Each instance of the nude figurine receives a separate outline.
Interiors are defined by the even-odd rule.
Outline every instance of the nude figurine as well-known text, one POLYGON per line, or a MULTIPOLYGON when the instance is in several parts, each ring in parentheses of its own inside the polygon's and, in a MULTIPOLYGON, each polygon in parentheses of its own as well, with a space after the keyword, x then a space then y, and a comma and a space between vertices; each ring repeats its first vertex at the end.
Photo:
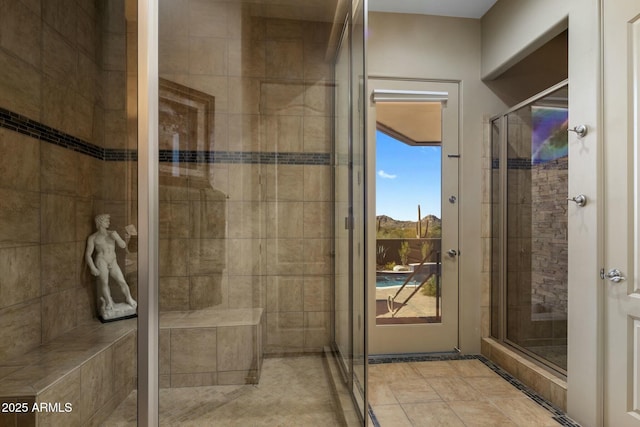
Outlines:
POLYGON ((88 237, 85 258, 86 262, 89 267, 92 274, 97 277, 98 291, 98 301, 102 301, 105 311, 111 311, 114 307, 114 302, 112 298, 108 282, 110 276, 117 282, 125 296, 126 303, 135 309, 137 305, 136 301, 131 296, 129 287, 126 282, 122 272, 117 263, 115 249, 116 244, 121 248, 125 248, 126 244, 116 231, 107 230, 110 225, 110 215, 106 214, 100 214, 95 217, 95 222, 97 231, 88 237), (95 261, 93 257, 94 250, 96 254, 95 261))

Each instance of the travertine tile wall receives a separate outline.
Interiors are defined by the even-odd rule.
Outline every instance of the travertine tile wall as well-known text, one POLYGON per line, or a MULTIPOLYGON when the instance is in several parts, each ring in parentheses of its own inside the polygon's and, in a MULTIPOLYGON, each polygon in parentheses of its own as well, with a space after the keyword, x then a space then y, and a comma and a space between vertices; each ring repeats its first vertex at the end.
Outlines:
MULTIPOLYGON (((210 282, 208 291, 218 295, 212 305, 219 308, 241 308, 260 307, 266 309, 265 349, 267 353, 317 351, 329 342, 331 310, 331 224, 332 212, 331 167, 327 164, 273 161, 259 163, 211 163, 206 166, 210 189, 218 193, 218 208, 212 211, 225 226, 213 241, 204 242, 203 235, 188 235, 189 225, 195 222, 194 200, 174 185, 161 188, 161 215, 167 226, 161 234, 161 310, 180 310, 197 308, 197 276, 210 282), (191 270, 199 263, 192 257, 202 252, 188 248, 202 244, 214 246, 216 269, 202 274, 191 270)), ((214 139, 207 149, 219 152, 306 153, 331 153, 332 73, 330 61, 325 58, 330 24, 264 17, 263 5, 212 2, 197 0, 178 0, 160 2, 160 73, 163 78, 215 97, 214 139)))
MULTIPOLYGON (((94 278, 85 270, 83 258, 86 237, 94 230, 93 216, 101 211, 113 214, 112 228, 120 230, 125 223, 126 179, 124 162, 108 162, 7 129, 0 129, 0 237, 0 359, 19 355, 95 317, 95 299, 94 278)), ((98 146, 119 146, 119 136, 105 129, 119 126, 117 116, 124 111, 125 98, 118 79, 124 72, 124 27, 114 21, 122 20, 124 0, 97 1, 65 0, 36 1, 4 2, 0 3, 0 107, 11 111, 98 146)))

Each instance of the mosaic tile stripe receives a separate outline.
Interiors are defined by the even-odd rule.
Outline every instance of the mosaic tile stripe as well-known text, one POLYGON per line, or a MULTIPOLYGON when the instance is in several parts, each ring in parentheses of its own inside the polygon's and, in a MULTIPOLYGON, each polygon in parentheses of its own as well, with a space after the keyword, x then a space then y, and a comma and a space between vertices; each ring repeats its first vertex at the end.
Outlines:
MULTIPOLYGON (((560 409, 545 399, 534 391, 488 359, 481 355, 463 355, 456 353, 440 353, 436 354, 391 356, 374 356, 369 358, 369 364, 394 363, 428 361, 461 360, 467 360, 476 359, 480 361, 508 382, 530 398, 540 406, 548 411, 552 414, 552 418, 561 425, 567 427, 582 427, 578 423, 570 418, 560 409)), ((375 424, 377 420, 370 405, 369 410, 371 417, 375 424)))
MULTIPOLYGON (((568 163, 559 161, 561 159, 550 161, 545 161, 537 160, 532 163, 530 158, 507 158, 507 169, 512 170, 529 170, 539 165, 543 165, 542 169, 552 169, 561 170, 568 169, 568 163)), ((495 158, 491 158, 491 169, 499 169, 499 159, 495 158)))
POLYGON ((192 151, 184 150, 180 151, 168 150, 159 150, 159 162, 200 163, 250 164, 270 164, 293 165, 330 165, 331 157, 330 153, 302 153, 286 152, 282 153, 268 152, 249 152, 227 151, 192 151))
POLYGON ((104 149, 100 147, 82 140, 23 116, 2 108, 0 108, 0 127, 12 130, 37 139, 99 159, 104 160, 104 149))
POLYGON ((104 148, 104 156, 102 160, 109 161, 137 161, 138 159, 137 150, 119 149, 110 149, 104 148))
POLYGON ((381 426, 370 404, 369 406, 368 410, 369 416, 371 420, 374 427, 381 427, 381 426))
MULTIPOLYGON (((199 163, 252 164, 305 165, 321 165, 326 166, 331 164, 331 155, 327 153, 298 153, 286 152, 282 153, 268 152, 201 151, 188 151, 159 150, 159 162, 199 163)), ((12 130, 46 142, 84 154, 100 160, 109 161, 137 161, 137 150, 103 148, 30 119, 26 117, 0 107, 0 127, 12 130)))

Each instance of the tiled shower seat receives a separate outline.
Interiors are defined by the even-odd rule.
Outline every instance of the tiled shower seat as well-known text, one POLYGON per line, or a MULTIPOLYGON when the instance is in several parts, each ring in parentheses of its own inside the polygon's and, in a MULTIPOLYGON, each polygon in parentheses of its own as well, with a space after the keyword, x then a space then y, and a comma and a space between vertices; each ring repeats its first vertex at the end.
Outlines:
MULTIPOLYGON (((69 426, 99 425, 136 386, 136 318, 104 324, 97 321, 79 327, 19 357, 0 362, 0 403, 23 403, 29 409, 27 413, 0 412, 0 426, 9 427, 64 425, 69 426), (53 404, 54 412, 32 412, 33 404, 53 404)), ((246 384, 258 382, 262 363, 263 309, 243 309, 221 310, 210 309, 185 312, 169 312, 160 314, 160 357, 161 387, 180 387, 222 384, 246 384)))
POLYGON ((258 384, 263 357, 262 342, 264 324, 262 308, 256 309, 209 309, 190 311, 163 312, 160 316, 160 384, 161 388, 188 387, 215 385, 258 384))
POLYGON ((2 404, 20 404, 29 409, 25 414, 14 411, 0 412, 0 425, 4 427, 41 426, 72 426, 99 425, 135 387, 136 377, 136 318, 104 324, 97 321, 79 327, 14 359, 0 362, 0 400, 2 404), (33 411, 33 405, 48 404, 46 412, 33 411))

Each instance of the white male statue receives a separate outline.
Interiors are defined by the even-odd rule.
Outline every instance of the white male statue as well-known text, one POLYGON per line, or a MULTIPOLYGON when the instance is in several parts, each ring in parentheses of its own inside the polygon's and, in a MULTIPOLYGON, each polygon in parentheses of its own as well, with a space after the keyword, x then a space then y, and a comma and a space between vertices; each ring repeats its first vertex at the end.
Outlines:
POLYGON ((126 244, 116 231, 109 231, 110 221, 110 214, 101 214, 94 217, 97 231, 88 237, 85 255, 85 260, 92 274, 96 276, 97 288, 98 311, 102 322, 135 316, 137 304, 131 295, 129 287, 120 268, 117 263, 115 249, 116 244, 121 248, 125 248, 126 244), (109 286, 109 276, 116 281, 125 297, 125 303, 114 303, 109 286), (95 261, 93 257, 94 250, 96 254, 95 261))

